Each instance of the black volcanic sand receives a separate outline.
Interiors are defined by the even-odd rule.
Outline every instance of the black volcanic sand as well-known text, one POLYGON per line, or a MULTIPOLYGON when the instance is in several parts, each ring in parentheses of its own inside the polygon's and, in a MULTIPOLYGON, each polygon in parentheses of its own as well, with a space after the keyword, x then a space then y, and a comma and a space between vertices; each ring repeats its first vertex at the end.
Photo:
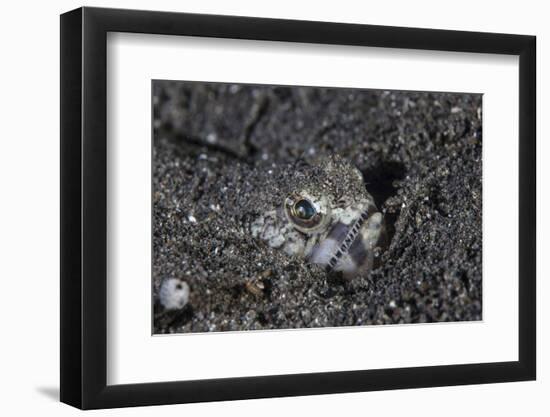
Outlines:
POLYGON ((482 167, 481 94, 427 93, 293 87, 250 86, 208 83, 154 81, 153 86, 154 137, 153 156, 153 286, 155 299, 163 278, 182 277, 191 288, 189 303, 182 311, 165 311, 155 303, 154 333, 266 329, 481 320, 482 289, 482 167), (348 159, 362 171, 367 188, 385 217, 390 243, 380 259, 380 265, 366 276, 360 276, 350 282, 325 274, 320 268, 288 256, 252 238, 246 228, 251 214, 271 209, 268 196, 281 192, 278 179, 293 175, 289 165, 299 158, 308 159, 335 153, 348 159))

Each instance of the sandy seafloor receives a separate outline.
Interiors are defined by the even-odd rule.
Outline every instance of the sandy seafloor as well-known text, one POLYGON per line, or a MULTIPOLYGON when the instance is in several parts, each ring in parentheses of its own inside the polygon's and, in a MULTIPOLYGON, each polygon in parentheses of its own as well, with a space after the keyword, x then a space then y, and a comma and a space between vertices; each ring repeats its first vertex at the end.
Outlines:
POLYGON ((171 277, 182 278, 191 286, 189 304, 181 311, 165 311, 156 304, 153 322, 154 333, 225 331, 479 320, 482 316, 482 162, 481 95, 235 85, 208 83, 153 81, 153 298, 157 296, 161 280, 171 277), (329 276, 321 269, 294 258, 253 239, 244 226, 250 213, 266 210, 264 195, 278 187, 273 171, 292 176, 287 166, 301 157, 315 157, 337 153, 360 168, 367 187, 385 217, 390 243, 375 270, 350 282, 329 276))

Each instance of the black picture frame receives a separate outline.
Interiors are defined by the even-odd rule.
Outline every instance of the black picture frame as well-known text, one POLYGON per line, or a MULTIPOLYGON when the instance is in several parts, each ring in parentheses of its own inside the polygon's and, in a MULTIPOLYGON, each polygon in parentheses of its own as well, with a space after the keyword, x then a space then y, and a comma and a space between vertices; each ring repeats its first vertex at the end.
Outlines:
POLYGON ((86 409, 290 396, 532 380, 536 377, 536 118, 536 38, 531 36, 439 30, 242 17, 94 8, 85 7, 61 15, 61 361, 61 401, 79 408, 86 409), (108 386, 106 382, 107 369, 106 252, 107 237, 106 40, 108 32, 122 32, 278 41, 515 55, 519 57, 519 361, 506 362, 266 376, 108 386))

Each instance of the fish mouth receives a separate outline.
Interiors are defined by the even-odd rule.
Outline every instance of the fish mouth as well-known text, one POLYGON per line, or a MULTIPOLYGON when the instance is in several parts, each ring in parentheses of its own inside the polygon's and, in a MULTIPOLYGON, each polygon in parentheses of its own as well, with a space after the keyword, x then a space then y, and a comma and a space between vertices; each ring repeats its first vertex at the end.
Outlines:
POLYGON ((336 266, 343 255, 349 253, 350 248, 355 242, 358 236, 360 235, 361 229, 364 223, 368 218, 368 211, 363 211, 357 220, 353 224, 349 229, 344 239, 341 243, 338 248, 329 260, 325 267, 326 272, 331 272, 336 266))
POLYGON ((348 225, 339 222, 334 225, 326 237, 315 245, 312 250, 309 257, 309 262, 316 264, 324 265, 326 272, 339 271, 353 274, 366 265, 369 258, 369 246, 364 237, 370 233, 371 227, 369 220, 369 212, 366 210, 359 215, 355 221, 348 225))

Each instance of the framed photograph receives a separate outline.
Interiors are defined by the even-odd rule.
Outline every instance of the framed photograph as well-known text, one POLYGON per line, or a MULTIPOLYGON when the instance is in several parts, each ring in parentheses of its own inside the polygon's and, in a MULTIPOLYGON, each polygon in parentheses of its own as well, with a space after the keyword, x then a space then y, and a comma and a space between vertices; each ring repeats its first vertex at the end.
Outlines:
POLYGON ((81 8, 61 15, 61 401, 85 409, 531 380, 536 376, 535 217, 535 37, 528 36, 304 21, 91 8, 81 8))

